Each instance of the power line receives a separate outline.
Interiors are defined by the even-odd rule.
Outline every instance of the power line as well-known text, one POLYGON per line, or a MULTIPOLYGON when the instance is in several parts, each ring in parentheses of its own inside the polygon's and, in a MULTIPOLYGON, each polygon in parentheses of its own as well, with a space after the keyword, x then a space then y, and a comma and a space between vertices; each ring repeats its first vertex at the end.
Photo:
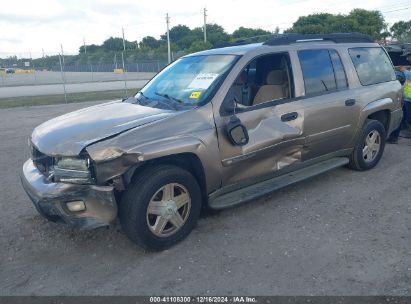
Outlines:
POLYGON ((407 10, 411 8, 411 6, 410 6, 408 7, 407 7, 399 9, 392 10, 383 12, 381 13, 388 13, 400 11, 407 10))
POLYGON ((381 9, 383 10, 387 8, 387 9, 389 8, 390 9, 394 7, 399 6, 409 5, 409 1, 404 1, 406 2, 396 3, 394 5, 390 4, 392 5, 386 5, 378 7, 377 8, 377 9, 381 9))

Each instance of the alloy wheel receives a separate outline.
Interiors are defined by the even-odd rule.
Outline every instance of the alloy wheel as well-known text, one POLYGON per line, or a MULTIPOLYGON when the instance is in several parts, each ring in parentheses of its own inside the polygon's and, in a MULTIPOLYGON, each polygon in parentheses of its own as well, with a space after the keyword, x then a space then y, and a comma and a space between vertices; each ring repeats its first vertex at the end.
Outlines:
POLYGON ((153 234, 159 237, 167 237, 174 234, 181 229, 189 217, 191 206, 191 199, 188 191, 183 185, 176 183, 169 183, 160 188, 153 196, 148 204, 146 217, 148 226, 153 234))
POLYGON ((380 133, 376 130, 372 130, 366 137, 363 150, 362 153, 364 161, 368 163, 372 162, 377 156, 380 150, 381 146, 381 137, 380 133))

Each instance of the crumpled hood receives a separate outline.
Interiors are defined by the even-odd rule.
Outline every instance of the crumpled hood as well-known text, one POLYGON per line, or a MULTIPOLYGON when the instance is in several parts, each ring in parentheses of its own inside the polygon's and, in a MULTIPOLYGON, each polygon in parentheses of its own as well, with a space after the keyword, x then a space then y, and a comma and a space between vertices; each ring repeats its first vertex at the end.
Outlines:
POLYGON ((176 115, 176 112, 160 109, 141 106, 124 102, 111 102, 86 108, 57 117, 46 122, 35 128, 32 134, 31 139, 32 143, 43 153, 50 155, 57 155, 74 156, 79 154, 83 148, 92 143, 142 125, 172 116, 176 115))

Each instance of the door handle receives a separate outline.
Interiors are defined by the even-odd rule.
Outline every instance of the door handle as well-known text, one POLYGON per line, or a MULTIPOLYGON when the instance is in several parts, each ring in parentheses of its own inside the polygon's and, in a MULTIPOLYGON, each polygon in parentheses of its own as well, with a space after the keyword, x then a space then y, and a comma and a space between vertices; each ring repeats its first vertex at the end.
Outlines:
POLYGON ((345 105, 347 106, 351 106, 355 105, 356 101, 355 99, 349 99, 345 101, 345 105))
POLYGON ((289 112, 291 113, 283 114, 281 117, 281 121, 285 122, 290 121, 297 119, 298 115, 298 113, 296 112, 289 112))

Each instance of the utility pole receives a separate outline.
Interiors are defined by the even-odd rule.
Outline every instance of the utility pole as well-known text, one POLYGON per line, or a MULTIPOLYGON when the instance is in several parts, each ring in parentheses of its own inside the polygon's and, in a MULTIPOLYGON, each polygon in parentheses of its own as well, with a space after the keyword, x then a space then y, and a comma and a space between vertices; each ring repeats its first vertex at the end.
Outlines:
POLYGON ((30 63, 31 67, 33 70, 33 74, 35 83, 37 84, 37 80, 35 67, 33 61, 32 54, 30 51, 29 55, 30 53, 30 63))
POLYGON ((87 54, 86 49, 85 37, 84 39, 83 37, 83 43, 85 56, 87 54))
POLYGON ((64 70, 64 64, 65 66, 64 60, 64 56, 63 47, 61 43, 61 57, 59 54, 59 59, 61 71, 61 75, 63 83, 63 87, 64 93, 65 103, 67 103, 67 96, 65 83, 66 83, 65 75, 64 70))
POLYGON ((168 63, 171 63, 171 52, 170 43, 169 28, 170 18, 167 12, 166 16, 167 30, 167 38, 168 54, 168 63))
POLYGON ((123 51, 125 51, 126 50, 125 43, 124 29, 122 26, 122 31, 123 45, 123 51))
POLYGON ((203 30, 204 34, 204 41, 206 44, 207 40, 206 27, 206 24, 207 10, 208 9, 204 8, 204 26, 203 30))
POLYGON ((125 92, 125 96, 126 98, 128 97, 127 78, 125 67, 124 57, 124 53, 126 49, 125 42, 124 28, 122 26, 123 47, 122 58, 122 65, 124 77, 125 92))
POLYGON ((43 47, 42 50, 42 57, 45 58, 45 53, 43 47))

